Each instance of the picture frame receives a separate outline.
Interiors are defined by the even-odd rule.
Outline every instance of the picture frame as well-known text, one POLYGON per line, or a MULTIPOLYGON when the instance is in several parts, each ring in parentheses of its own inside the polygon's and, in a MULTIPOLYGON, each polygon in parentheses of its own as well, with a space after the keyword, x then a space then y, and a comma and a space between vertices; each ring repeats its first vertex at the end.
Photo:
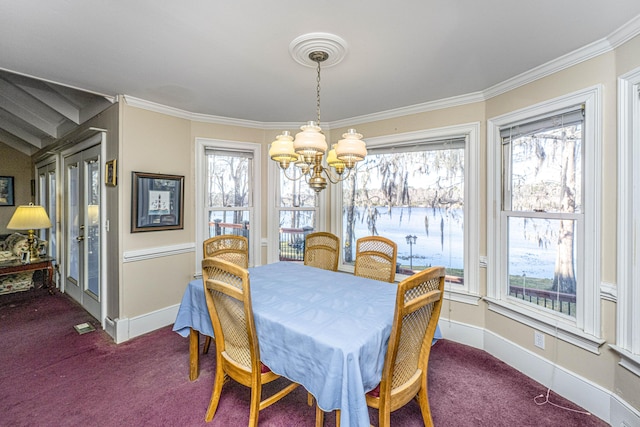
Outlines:
POLYGON ((153 231, 174 230, 183 229, 184 196, 184 176, 141 172, 133 172, 132 173, 132 208, 131 233, 153 231))
POLYGON ((0 206, 15 206, 14 187, 14 176, 0 176, 0 206))
POLYGON ((24 264, 29 264, 31 260, 30 259, 31 255, 29 251, 25 251, 21 253, 21 262, 24 264))
POLYGON ((117 176, 116 159, 106 161, 105 166, 105 185, 115 187, 117 184, 117 176))

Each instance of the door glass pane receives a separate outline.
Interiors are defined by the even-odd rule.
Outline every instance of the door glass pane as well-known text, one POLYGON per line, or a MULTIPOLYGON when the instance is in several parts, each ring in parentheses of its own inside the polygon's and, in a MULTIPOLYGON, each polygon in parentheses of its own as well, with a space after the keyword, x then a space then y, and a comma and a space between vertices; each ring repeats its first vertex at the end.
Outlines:
POLYGON ((87 289, 97 297, 99 294, 100 259, 100 170, 98 161, 87 163, 87 173, 86 192, 87 210, 85 218, 85 247, 87 251, 86 274, 88 279, 86 285, 87 289))
POLYGON ((508 217, 508 263, 509 295, 551 310, 575 317, 576 303, 576 280, 575 267, 577 263, 575 238, 558 239, 558 236, 575 236, 577 222, 573 220, 563 220, 530 218, 508 217), (557 262, 565 259, 569 262, 557 262))
POLYGON ((66 271, 68 278, 76 283, 79 281, 79 248, 78 239, 80 232, 79 216, 80 212, 78 187, 79 183, 79 171, 77 166, 73 165, 67 169, 68 178, 67 201, 67 242, 69 242, 66 271))
POLYGON ((49 230, 48 239, 49 243, 48 248, 48 252, 49 256, 56 257, 57 255, 57 243, 56 239, 57 235, 57 229, 56 212, 57 206, 56 175, 54 171, 48 173, 47 177, 48 179, 48 184, 47 188, 48 192, 48 211, 52 226, 49 230))

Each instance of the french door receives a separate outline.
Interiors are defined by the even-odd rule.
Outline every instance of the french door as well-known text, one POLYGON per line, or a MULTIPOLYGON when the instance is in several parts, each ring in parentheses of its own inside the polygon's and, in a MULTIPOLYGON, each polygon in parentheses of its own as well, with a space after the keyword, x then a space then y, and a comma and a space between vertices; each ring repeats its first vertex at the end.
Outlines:
POLYGON ((98 145, 68 156, 64 158, 65 201, 64 218, 65 223, 64 232, 66 255, 64 260, 65 292, 82 305, 96 319, 101 320, 100 247, 100 210, 101 188, 100 147, 98 145))

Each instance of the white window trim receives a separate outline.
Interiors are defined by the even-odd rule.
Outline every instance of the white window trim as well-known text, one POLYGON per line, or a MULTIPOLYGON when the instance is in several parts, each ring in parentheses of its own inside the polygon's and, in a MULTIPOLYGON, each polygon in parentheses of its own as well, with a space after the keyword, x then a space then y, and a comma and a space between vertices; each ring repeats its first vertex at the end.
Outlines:
MULTIPOLYGON (((464 285, 455 285, 447 283, 447 295, 456 294, 456 301, 472 304, 477 304, 480 290, 479 277, 480 260, 479 253, 480 193, 479 189, 480 135, 480 122, 476 122, 445 127, 376 137, 366 139, 367 147, 371 148, 399 143, 425 142, 430 140, 437 141, 450 138, 465 137, 465 186, 464 195, 465 199, 464 208, 465 236, 464 255, 465 277, 464 285)), ((339 236, 343 236, 342 223, 342 183, 331 195, 331 216, 332 232, 339 236)), ((340 263, 338 268, 342 271, 353 273, 353 267, 340 263)), ((396 275, 396 281, 402 280, 406 276, 396 275)))
POLYGON ((206 195, 206 188, 204 178, 206 174, 205 150, 209 148, 216 148, 238 150, 253 151, 252 192, 252 207, 250 211, 250 236, 249 258, 252 266, 261 264, 261 218, 262 214, 261 207, 261 182, 262 146, 258 143, 235 141, 231 141, 197 137, 195 141, 195 219, 196 228, 195 245, 196 258, 195 263, 195 276, 201 276, 201 262, 203 255, 203 242, 208 236, 204 223, 205 219, 204 215, 206 195))
POLYGON ((640 67, 618 78, 618 192, 617 275, 617 324, 616 345, 610 345, 621 357, 620 365, 640 376, 640 310, 636 309, 640 306, 640 265, 637 252, 640 245, 640 235, 636 227, 640 222, 640 187, 634 184, 640 181, 640 145, 640 67))
POLYGON ((488 194, 487 213, 487 243, 488 247, 487 278, 487 299, 489 309, 597 354, 604 340, 600 339, 601 312, 600 308, 601 248, 601 202, 602 182, 601 175, 602 127, 601 100, 602 86, 598 85, 577 92, 490 119, 487 123, 487 190, 488 194), (579 304, 575 323, 563 320, 550 314, 546 315, 525 305, 507 302, 504 283, 500 279, 505 276, 506 266, 503 259, 503 250, 501 230, 501 192, 502 180, 500 128, 510 124, 580 104, 585 104, 584 147, 584 188, 589 190, 584 205, 584 260, 579 265, 579 277, 584 278, 583 287, 577 296, 579 304))
MULTIPOLYGON (((276 203, 280 201, 280 187, 279 176, 280 166, 269 158, 268 163, 268 178, 269 182, 267 194, 268 200, 267 229, 267 263, 279 262, 279 215, 277 215, 279 208, 276 203)), ((333 184, 329 183, 328 187, 319 193, 318 202, 316 209, 316 231, 322 231, 326 230, 326 207, 327 193, 333 184)), ((291 164, 290 168, 294 167, 291 164)))

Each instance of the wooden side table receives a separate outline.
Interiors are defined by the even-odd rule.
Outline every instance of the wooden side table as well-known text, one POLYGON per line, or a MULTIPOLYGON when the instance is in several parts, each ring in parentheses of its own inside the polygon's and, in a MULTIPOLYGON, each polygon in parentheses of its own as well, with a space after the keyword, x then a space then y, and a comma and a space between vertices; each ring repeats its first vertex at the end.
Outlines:
POLYGON ((3 261, 0 265, 0 276, 21 272, 36 271, 46 271, 44 278, 42 287, 48 288, 50 294, 54 293, 56 288, 53 282, 53 278, 54 268, 53 264, 54 258, 50 257, 40 257, 38 259, 25 263, 20 260, 3 261))

